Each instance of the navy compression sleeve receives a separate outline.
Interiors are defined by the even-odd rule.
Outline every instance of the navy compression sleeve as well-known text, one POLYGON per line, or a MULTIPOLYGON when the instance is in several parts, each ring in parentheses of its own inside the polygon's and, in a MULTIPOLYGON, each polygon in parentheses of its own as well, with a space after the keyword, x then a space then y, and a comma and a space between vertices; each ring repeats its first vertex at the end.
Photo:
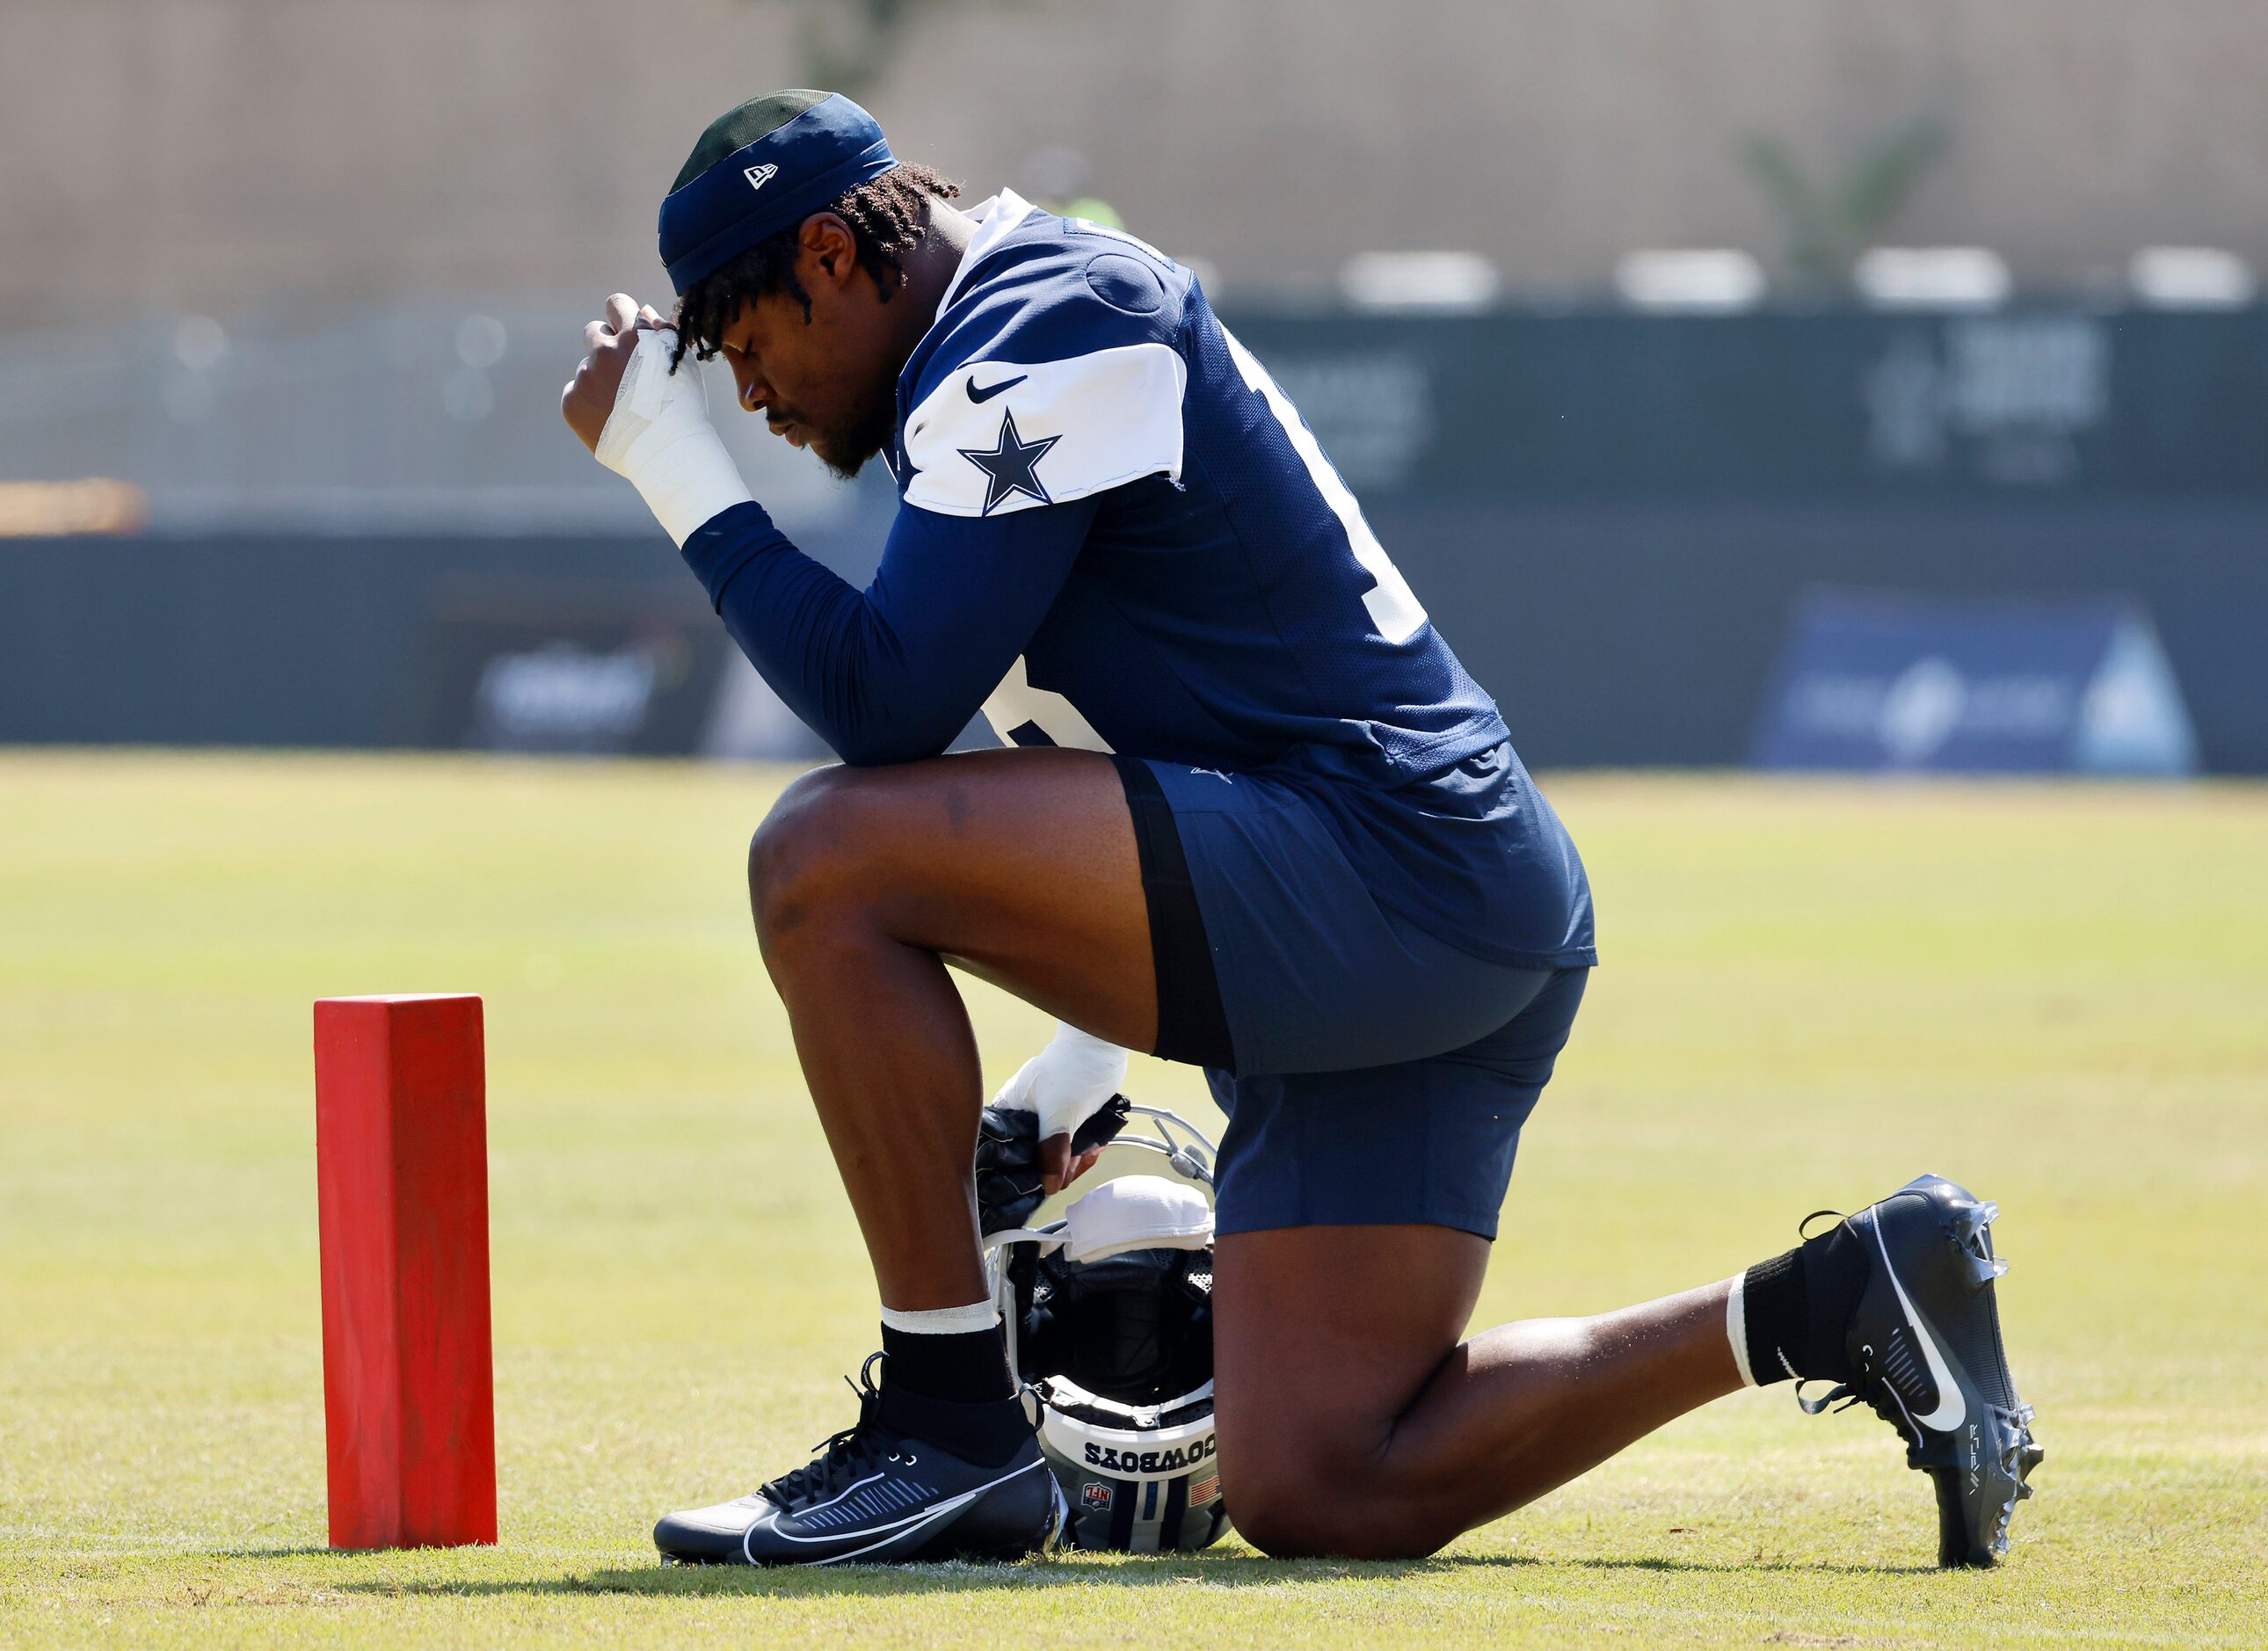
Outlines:
POLYGON ((902 505, 874 579, 863 593, 795 548, 755 503, 736 505, 695 531, 681 549, 730 633, 774 690, 849 763, 869 764, 907 761, 943 752, 1005 674, 1054 601, 1094 520, 1099 500, 1089 498, 985 519, 954 517, 902 505))

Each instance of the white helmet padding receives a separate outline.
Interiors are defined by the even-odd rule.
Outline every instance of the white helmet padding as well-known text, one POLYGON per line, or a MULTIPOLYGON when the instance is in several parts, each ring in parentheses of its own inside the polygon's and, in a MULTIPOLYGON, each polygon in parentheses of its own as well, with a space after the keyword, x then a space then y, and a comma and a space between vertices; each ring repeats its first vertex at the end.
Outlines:
POLYGON ((1099 1261, 1134 1249, 1163 1248, 1189 1250, 1204 1250, 1213 1240, 1213 1211, 1201 1191, 1190 1185, 1156 1176, 1126 1175, 1101 1184, 1071 1205, 1064 1214, 1064 1250, 1069 1260, 1084 1264, 1099 1261))

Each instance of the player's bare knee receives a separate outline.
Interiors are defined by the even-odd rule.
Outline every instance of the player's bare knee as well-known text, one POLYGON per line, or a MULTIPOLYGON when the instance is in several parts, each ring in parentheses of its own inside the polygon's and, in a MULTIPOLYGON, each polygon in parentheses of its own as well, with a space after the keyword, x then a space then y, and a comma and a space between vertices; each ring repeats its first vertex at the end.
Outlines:
POLYGON ((1322 1557, 1334 1551, 1329 1535, 1315 1507, 1307 1502, 1304 1493, 1285 1476, 1270 1475, 1257 1478, 1228 1478, 1226 1486, 1227 1501, 1236 1529, 1247 1541, 1270 1557, 1286 1559, 1322 1557))
POLYGON ((1378 1505, 1302 1506, 1287 1504, 1262 1509, 1256 1523, 1248 1522, 1242 1504, 1232 1507, 1236 1528, 1253 1545, 1271 1557, 1284 1559, 1327 1558, 1370 1561, 1425 1559, 1438 1551, 1454 1532, 1436 1537, 1421 1528, 1395 1523, 1393 1516, 1378 1505))
POLYGON ((1405 1496, 1382 1447, 1391 1427, 1383 1419, 1374 1426, 1350 1426, 1344 1417, 1289 1426, 1279 1413, 1256 1435, 1223 1428, 1224 1488, 1235 1527, 1253 1545, 1278 1559, 1333 1557, 1368 1559, 1418 1558, 1432 1552, 1458 1534, 1427 1515, 1423 1499, 1405 1496))
POLYGON ((1405 1507, 1373 1473, 1345 1476, 1328 1471, 1272 1470, 1229 1478, 1226 1485, 1232 1517, 1240 1534, 1261 1551, 1277 1559, 1335 1558, 1377 1560, 1421 1558, 1434 1551, 1457 1533, 1436 1529, 1418 1507, 1405 1507))
POLYGON ((823 910, 839 914, 861 884, 856 874, 859 778, 856 770, 831 766, 811 770, 790 783, 750 840, 747 872, 752 914, 760 937, 769 948, 814 913, 823 910))

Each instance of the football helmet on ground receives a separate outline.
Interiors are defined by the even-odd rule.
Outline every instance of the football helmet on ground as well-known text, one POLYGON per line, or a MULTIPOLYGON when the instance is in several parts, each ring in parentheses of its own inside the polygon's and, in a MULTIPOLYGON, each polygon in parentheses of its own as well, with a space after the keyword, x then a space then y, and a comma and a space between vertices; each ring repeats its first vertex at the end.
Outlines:
POLYGON ((1230 1519, 1221 1496, 1213 1414, 1211 1142, 1176 1114, 1113 1098, 1073 1142, 1079 1150, 1104 1143, 1162 1155, 1173 1176, 1118 1175, 1070 1203, 1060 1219, 1037 1227, 1020 1225, 1036 1212, 1036 1124, 1032 1112, 988 1107, 979 1139, 977 1180, 987 1259, 1007 1332, 1009 1355, 1034 1407, 1042 1449, 1069 1506, 1068 1540, 1082 1548, 1145 1552, 1202 1550, 1227 1532, 1230 1519), (1140 1119, 1151 1133, 1116 1134, 1128 1119, 1140 1119))

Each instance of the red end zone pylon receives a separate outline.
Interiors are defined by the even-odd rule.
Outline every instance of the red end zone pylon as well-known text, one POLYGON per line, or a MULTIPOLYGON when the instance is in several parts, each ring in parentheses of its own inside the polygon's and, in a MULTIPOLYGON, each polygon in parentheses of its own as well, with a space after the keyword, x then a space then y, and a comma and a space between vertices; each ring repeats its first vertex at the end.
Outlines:
POLYGON ((313 1006, 330 1545, 340 1550, 493 1544, 497 1539, 482 1001, 477 996, 393 996, 321 999, 313 1006))

